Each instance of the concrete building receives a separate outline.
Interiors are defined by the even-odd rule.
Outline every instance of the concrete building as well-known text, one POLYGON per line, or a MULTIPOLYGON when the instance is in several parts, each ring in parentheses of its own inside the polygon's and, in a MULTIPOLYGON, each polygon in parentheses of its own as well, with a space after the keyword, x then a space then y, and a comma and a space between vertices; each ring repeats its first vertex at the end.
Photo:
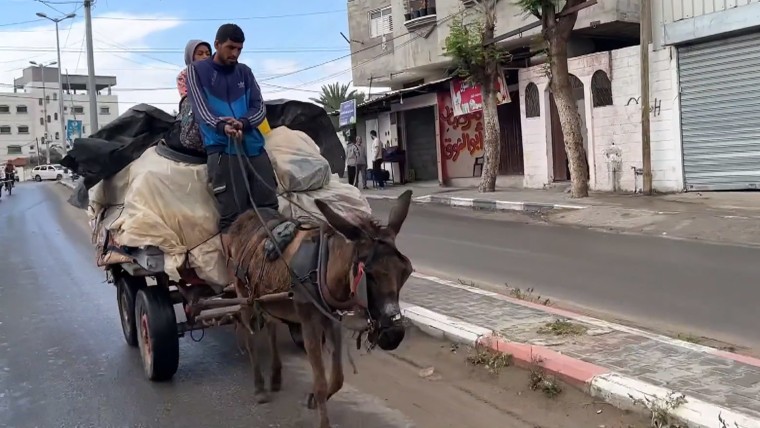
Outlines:
MULTIPOLYGON (((348 11, 354 84, 373 87, 390 87, 392 92, 359 107, 357 134, 368 140, 370 131, 375 129, 385 146, 394 147, 398 159, 385 165, 396 181, 413 180, 437 180, 443 185, 471 184, 481 175, 483 163, 483 125, 481 112, 467 113, 474 97, 479 97, 479 90, 450 77, 450 59, 443 54, 445 41, 450 31, 450 21, 455 15, 470 12, 477 2, 469 0, 348 0, 348 11)), ((504 70, 499 111, 502 144, 499 185, 521 185, 537 187, 569 179, 564 156, 552 157, 551 146, 563 146, 556 134, 545 130, 558 129, 558 121, 552 124, 547 113, 540 123, 544 131, 536 132, 536 120, 525 121, 525 79, 532 74, 522 72, 534 66, 541 68, 546 59, 537 44, 541 24, 517 8, 513 2, 498 2, 497 7, 497 45, 512 54, 512 61, 504 70), (556 172, 548 166, 554 162, 559 166, 556 172), (536 153, 544 153, 543 158, 535 157, 536 153)), ((581 10, 569 46, 569 56, 578 58, 599 52, 605 52, 637 45, 639 33, 639 0, 598 0, 597 4, 581 10)), ((544 80, 540 93, 531 86, 529 101, 533 110, 537 107, 550 111, 550 97, 544 80)), ((534 111, 528 119, 535 119, 534 111)))
MULTIPOLYGON (((0 162, 5 163, 8 159, 27 158, 37 153, 37 143, 41 151, 45 150, 44 141, 46 136, 52 148, 61 147, 66 136, 61 134, 61 123, 67 124, 67 120, 71 119, 82 122, 82 135, 89 135, 90 130, 89 111, 89 100, 86 91, 87 75, 63 75, 63 90, 64 116, 59 118, 58 79, 58 69, 53 67, 36 67, 30 66, 23 70, 21 77, 13 80, 13 92, 0 92, 0 162)), ((118 97, 111 94, 111 88, 117 84, 115 76, 96 76, 99 123, 101 127, 118 116, 118 97)))
POLYGON ((683 185, 684 190, 731 190, 760 188, 760 93, 760 0, 715 1, 711 0, 653 0, 653 46, 656 51, 662 51, 674 59, 676 105, 673 125, 676 130, 677 146, 682 147, 683 185))

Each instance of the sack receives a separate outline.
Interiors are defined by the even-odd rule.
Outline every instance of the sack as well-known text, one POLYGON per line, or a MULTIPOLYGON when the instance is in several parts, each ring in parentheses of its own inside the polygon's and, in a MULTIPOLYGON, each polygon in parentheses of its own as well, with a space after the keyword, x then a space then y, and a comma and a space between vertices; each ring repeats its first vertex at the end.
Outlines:
POLYGON ((319 199, 326 203, 336 212, 346 217, 359 213, 371 216, 372 210, 367 200, 358 188, 346 183, 342 183, 337 175, 333 175, 329 183, 323 188, 306 192, 291 193, 286 197, 279 196, 279 210, 281 214, 293 218, 311 218, 310 214, 327 221, 317 207, 315 201, 319 199))
POLYGON ((199 127, 194 118, 192 110, 192 106, 187 95, 181 99, 179 106, 179 112, 178 117, 180 121, 180 144, 189 151, 205 154, 205 150, 200 132, 199 127))
POLYGON ((329 162, 320 154, 320 149, 310 137, 303 132, 293 130, 285 126, 280 126, 271 130, 265 137, 265 147, 277 177, 279 192, 301 192, 319 189, 330 183, 331 170, 329 162))

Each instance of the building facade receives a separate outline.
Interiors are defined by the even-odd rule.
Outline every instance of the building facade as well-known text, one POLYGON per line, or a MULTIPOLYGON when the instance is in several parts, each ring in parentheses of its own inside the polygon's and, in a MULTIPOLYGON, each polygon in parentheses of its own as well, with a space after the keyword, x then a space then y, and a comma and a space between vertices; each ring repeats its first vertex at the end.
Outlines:
MULTIPOLYGON (((87 75, 63 75, 63 117, 60 117, 60 101, 58 95, 58 69, 51 67, 29 67, 24 69, 21 77, 13 80, 13 92, 0 92, 0 162, 5 163, 8 159, 28 158, 38 154, 38 146, 40 152, 44 152, 47 144, 53 152, 63 145, 67 135, 61 135, 61 124, 67 125, 69 119, 81 122, 81 136, 89 135, 91 128, 89 117, 89 98, 86 92, 87 75)), ((118 105, 118 97, 111 94, 111 88, 116 85, 116 78, 112 76, 96 76, 98 111, 98 123, 101 127, 119 116, 118 105)))
POLYGON ((760 188, 760 116, 756 113, 760 102, 760 0, 717 1, 707 0, 653 0, 653 49, 667 52, 677 64, 675 84, 680 105, 673 124, 679 134, 683 169, 683 190, 735 190, 760 188))

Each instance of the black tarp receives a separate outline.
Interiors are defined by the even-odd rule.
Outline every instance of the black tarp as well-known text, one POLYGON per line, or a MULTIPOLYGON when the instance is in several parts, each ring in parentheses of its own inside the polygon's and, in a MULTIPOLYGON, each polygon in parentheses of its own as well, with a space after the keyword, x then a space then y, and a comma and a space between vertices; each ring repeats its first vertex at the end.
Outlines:
MULTIPOLYGON (((139 103, 89 137, 75 139, 73 146, 61 162, 62 165, 76 172, 83 178, 69 201, 72 205, 85 209, 88 204, 88 190, 101 181, 114 175, 140 156, 148 148, 156 144, 161 138, 166 139, 169 147, 178 147, 178 143, 172 140, 178 138, 178 123, 173 116, 153 106, 139 103)), ((341 143, 325 110, 314 104, 292 100, 267 101, 267 119, 271 128, 283 126, 302 131, 311 137, 320 148, 322 154, 329 162, 332 172, 342 175, 345 167, 345 153, 341 143)))

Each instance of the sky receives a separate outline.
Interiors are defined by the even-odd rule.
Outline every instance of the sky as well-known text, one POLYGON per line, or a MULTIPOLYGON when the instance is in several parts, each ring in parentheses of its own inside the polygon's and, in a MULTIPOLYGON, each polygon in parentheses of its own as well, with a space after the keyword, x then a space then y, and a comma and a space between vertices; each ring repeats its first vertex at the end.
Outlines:
MULTIPOLYGON (((275 2, 232 0, 205 1, 191 0, 96 0, 93 9, 93 32, 95 72, 99 75, 117 76, 117 84, 112 91, 119 96, 119 114, 138 103, 149 103, 170 112, 176 109, 179 100, 175 77, 184 66, 183 54, 185 45, 189 39, 203 39, 212 43, 217 28, 228 21, 240 25, 247 37, 240 60, 251 67, 266 99, 282 98, 304 100, 317 96, 322 85, 335 82, 351 83, 350 47, 340 33, 348 35, 346 0, 294 1, 275 2)), ((11 92, 13 79, 20 77, 22 71, 32 61, 45 64, 56 60, 55 23, 35 16, 39 11, 54 19, 73 12, 78 16, 59 23, 63 70, 71 74, 87 74, 87 67, 83 2, 70 0, 0 0, 0 84, 0 92, 11 92)))

